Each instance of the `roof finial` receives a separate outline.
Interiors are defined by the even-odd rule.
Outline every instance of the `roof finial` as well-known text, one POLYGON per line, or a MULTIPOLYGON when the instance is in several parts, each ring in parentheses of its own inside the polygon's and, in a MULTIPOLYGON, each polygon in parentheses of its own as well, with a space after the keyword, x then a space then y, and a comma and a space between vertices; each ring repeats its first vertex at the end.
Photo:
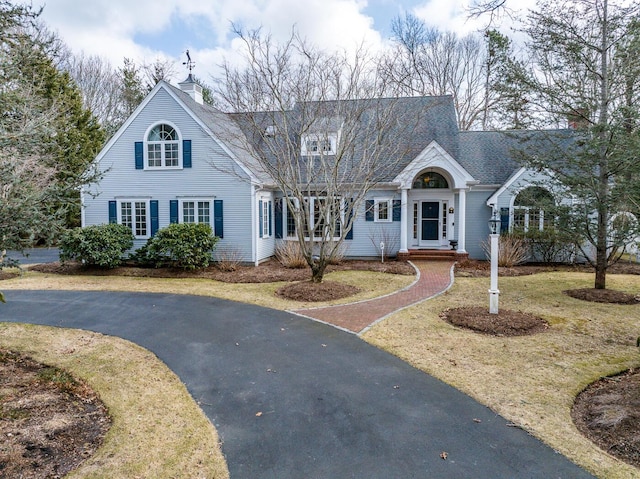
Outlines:
POLYGON ((192 60, 190 56, 189 50, 186 50, 187 61, 182 63, 184 64, 182 65, 186 65, 189 71, 190 76, 192 72, 192 71, 195 66, 195 64, 192 60))

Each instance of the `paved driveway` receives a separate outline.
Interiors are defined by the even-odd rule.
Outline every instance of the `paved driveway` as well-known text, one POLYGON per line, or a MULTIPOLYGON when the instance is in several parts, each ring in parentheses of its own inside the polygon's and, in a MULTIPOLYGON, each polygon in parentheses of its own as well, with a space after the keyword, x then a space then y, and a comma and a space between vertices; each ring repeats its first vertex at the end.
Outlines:
POLYGON ((41 263, 51 263, 59 260, 59 248, 30 248, 20 252, 12 250, 7 250, 7 258, 17 260, 23 265, 41 263))
POLYGON ((592 477, 557 453, 460 392, 411 367, 400 360, 363 342, 355 335, 287 313, 218 299, 165 294, 7 291, 8 304, 0 305, 0 320, 43 324, 92 330, 129 339, 153 351, 178 374, 219 431, 232 479, 435 478, 441 479, 488 478, 584 478, 592 477), (445 461, 439 456, 444 450, 449 454, 445 461))

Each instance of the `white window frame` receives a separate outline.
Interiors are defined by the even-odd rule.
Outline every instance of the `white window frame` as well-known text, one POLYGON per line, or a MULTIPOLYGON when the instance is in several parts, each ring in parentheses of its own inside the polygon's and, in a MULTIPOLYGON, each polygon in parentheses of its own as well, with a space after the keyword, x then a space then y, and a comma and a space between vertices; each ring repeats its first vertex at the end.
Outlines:
POLYGON ((122 206, 127 203, 131 203, 131 215, 132 215, 130 228, 135 239, 149 239, 151 235, 150 206, 150 199, 132 198, 117 199, 117 220, 118 224, 123 224, 122 206), (145 207, 145 224, 146 234, 142 235, 138 235, 136 225, 137 225, 136 216, 136 203, 144 203, 145 207))
POLYGON ((301 143, 301 154, 305 156, 312 156, 335 155, 337 150, 337 133, 331 133, 327 134, 307 134, 302 136, 301 143))
POLYGON ((539 216, 538 220, 537 231, 544 231, 544 210, 542 209, 537 210, 534 208, 526 206, 513 206, 512 209, 510 221, 510 230, 512 231, 520 226, 515 224, 515 219, 516 211, 524 211, 524 223, 523 228, 524 232, 528 232, 531 226, 535 226, 531 224, 530 211, 532 210, 537 211, 539 216))
POLYGON ((144 161, 143 165, 145 170, 168 170, 183 169, 183 159, 182 136, 180 130, 171 121, 162 121, 156 122, 149 127, 145 133, 143 144, 143 157, 144 161), (176 133, 177 139, 173 141, 149 141, 149 135, 153 129, 162 125, 166 125, 172 128, 176 133), (177 165, 166 165, 166 146, 170 144, 175 144, 177 147, 178 160, 177 165), (160 145, 161 148, 160 155, 161 166, 150 166, 149 161, 149 148, 153 145, 160 145))
MULTIPOLYGON (((305 201, 309 206, 309 227, 312 228, 315 222, 315 217, 314 213, 316 200, 324 200, 328 197, 322 196, 312 196, 310 197, 304 197, 305 201)), ((283 228, 286 228, 286 238, 291 239, 297 239, 297 231, 295 231, 293 235, 290 235, 287 227, 290 210, 287 204, 287 208, 283 210, 283 228)), ((340 232, 342 232, 345 227, 345 198, 334 198, 340 201, 340 232)), ((311 237, 305 233, 304 240, 322 241, 323 237, 314 235, 315 230, 311 233, 312 237, 311 237)), ((293 202, 296 206, 296 213, 305 213, 305 209, 298 206, 298 201, 296 198, 292 198, 293 202)), ((338 241, 340 237, 340 235, 326 240, 338 241)))
POLYGON ((269 222, 270 216, 270 212, 272 201, 270 198, 261 198, 260 200, 262 203, 262 234, 261 238, 271 238, 270 231, 270 220, 269 222))
POLYGON ((184 203, 194 202, 194 221, 188 223, 201 223, 200 218, 199 211, 199 207, 198 203, 208 203, 209 207, 209 223, 203 222, 204 223, 209 224, 213 231, 214 225, 214 202, 213 198, 191 197, 187 197, 183 198, 179 198, 178 203, 178 223, 185 223, 184 218, 184 203))
POLYGON ((393 200, 390 198, 374 198, 374 222, 381 222, 385 223, 393 221, 393 200), (386 203, 387 219, 380 218, 380 205, 386 203))

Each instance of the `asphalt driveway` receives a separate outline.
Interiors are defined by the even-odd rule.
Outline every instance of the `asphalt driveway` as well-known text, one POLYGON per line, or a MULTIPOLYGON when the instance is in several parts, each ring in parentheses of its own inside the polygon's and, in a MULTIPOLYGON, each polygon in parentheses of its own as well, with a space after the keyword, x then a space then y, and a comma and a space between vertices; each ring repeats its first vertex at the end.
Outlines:
POLYGON ((126 338, 154 352, 182 379, 220 433, 232 479, 435 478, 439 479, 488 478, 583 478, 592 477, 559 454, 463 394, 346 332, 287 313, 213 298, 183 296, 167 294, 33 291, 6 291, 7 304, 0 304, 0 321, 23 322, 91 330, 126 338), (447 460, 439 456, 446 451, 447 460))

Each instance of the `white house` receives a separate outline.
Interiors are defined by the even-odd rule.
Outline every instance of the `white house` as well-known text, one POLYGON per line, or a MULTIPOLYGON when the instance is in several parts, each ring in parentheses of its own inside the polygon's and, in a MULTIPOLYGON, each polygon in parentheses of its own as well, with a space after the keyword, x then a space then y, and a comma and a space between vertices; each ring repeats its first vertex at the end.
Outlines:
MULTIPOLYGON (((256 264, 273 256, 277 240, 291 240, 291 225, 279 191, 273 181, 251 154, 225 140, 230 130, 239 135, 246 134, 238 125, 234 117, 202 103, 202 89, 190 77, 177 88, 161 80, 98 155, 95 164, 104 174, 100 181, 85 188, 82 194, 82 226, 116 222, 131 227, 138 248, 160 228, 174 222, 208 222, 220 240, 216 250, 232 249, 244 262, 256 264)), ((535 175, 519 166, 511 154, 518 141, 517 135, 501 132, 462 132, 458 130, 452 97, 416 97, 399 99, 407 108, 428 106, 401 159, 380 175, 377 187, 371 191, 356 213, 353 226, 345 242, 345 257, 373 257, 378 255, 376 238, 386 238, 390 254, 410 255, 419 251, 452 250, 451 242, 457 243, 457 255, 484 258, 481 244, 489 233, 487 224, 494 210, 501 213, 504 230, 516 225, 527 228, 545 228, 544 212, 533 210, 517 200, 521 192, 531 186, 535 175)), ((337 135, 324 142, 300 144, 300 156, 307 154, 304 149, 323 148, 328 154, 341 138, 337 135)))

